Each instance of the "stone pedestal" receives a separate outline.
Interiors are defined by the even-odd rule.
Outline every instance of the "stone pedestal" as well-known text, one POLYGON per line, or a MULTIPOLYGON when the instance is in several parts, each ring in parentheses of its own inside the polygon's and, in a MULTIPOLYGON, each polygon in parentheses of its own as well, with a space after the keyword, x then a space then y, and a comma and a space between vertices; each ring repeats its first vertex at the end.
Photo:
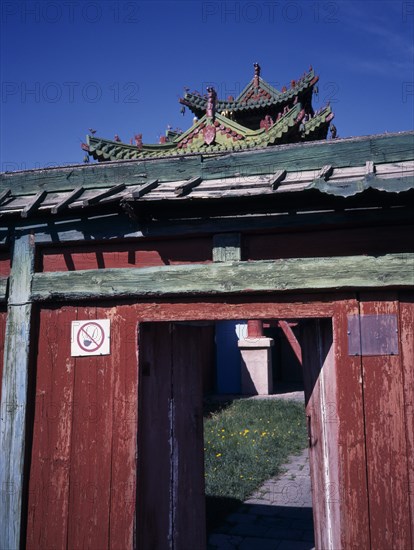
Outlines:
POLYGON ((272 375, 271 349, 274 344, 274 339, 264 337, 254 338, 249 337, 237 343, 241 353, 241 390, 243 395, 266 395, 271 394, 273 390, 272 375))

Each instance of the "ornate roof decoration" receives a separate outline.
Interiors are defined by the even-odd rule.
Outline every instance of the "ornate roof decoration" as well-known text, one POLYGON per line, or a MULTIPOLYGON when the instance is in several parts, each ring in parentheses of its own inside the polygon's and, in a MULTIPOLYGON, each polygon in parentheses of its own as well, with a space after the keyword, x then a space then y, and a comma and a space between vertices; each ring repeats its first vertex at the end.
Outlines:
POLYGON ((315 91, 314 86, 319 81, 312 68, 296 81, 292 81, 290 89, 283 87, 280 92, 262 79, 260 64, 254 63, 254 77, 236 99, 219 100, 213 87, 207 87, 207 93, 203 96, 197 92, 188 92, 179 100, 182 105, 189 107, 195 116, 192 126, 184 132, 167 130, 166 136, 161 137, 159 144, 143 144, 142 134, 135 135, 135 145, 131 139, 130 144, 122 143, 118 135, 112 140, 97 137, 93 134, 87 136, 87 143, 81 147, 96 160, 103 161, 126 160, 180 155, 191 153, 214 154, 221 152, 265 147, 272 145, 326 139, 330 122, 335 117, 329 104, 315 113, 312 106, 312 95, 315 91))

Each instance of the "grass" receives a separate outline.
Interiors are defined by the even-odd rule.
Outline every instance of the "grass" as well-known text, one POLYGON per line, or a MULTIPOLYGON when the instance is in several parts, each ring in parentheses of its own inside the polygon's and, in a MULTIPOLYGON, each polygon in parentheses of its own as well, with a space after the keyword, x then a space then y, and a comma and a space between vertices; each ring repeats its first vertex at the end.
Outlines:
POLYGON ((210 529, 220 521, 239 504, 257 490, 264 481, 278 474, 281 466, 290 454, 298 453, 306 447, 307 442, 304 405, 300 403, 277 400, 260 400, 242 399, 233 402, 226 408, 210 413, 204 422, 205 476, 207 503, 207 524, 210 529))

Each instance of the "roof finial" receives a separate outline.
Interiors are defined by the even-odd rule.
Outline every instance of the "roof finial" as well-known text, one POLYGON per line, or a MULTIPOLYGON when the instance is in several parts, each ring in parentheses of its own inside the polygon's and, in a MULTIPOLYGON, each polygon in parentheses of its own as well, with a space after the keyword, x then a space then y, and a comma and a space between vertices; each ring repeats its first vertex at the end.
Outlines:
POLYGON ((208 94, 206 112, 206 116, 209 118, 213 118, 215 113, 215 106, 217 95, 215 90, 213 87, 209 86, 207 89, 208 94))
POLYGON ((254 62, 254 84, 255 88, 258 88, 259 86, 259 81, 261 69, 260 65, 256 62, 255 64, 254 62))

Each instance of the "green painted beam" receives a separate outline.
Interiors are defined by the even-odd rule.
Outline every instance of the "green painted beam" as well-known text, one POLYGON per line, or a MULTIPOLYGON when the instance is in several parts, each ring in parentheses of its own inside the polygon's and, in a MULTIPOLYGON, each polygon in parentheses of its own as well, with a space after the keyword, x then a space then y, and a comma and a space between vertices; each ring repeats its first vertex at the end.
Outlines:
MULTIPOLYGON (((208 219, 184 219, 163 221, 135 222, 126 215, 115 213, 83 219, 76 217, 59 220, 35 220, 28 222, 20 221, 15 230, 17 234, 35 233, 37 244, 48 244, 64 242, 91 241, 125 238, 140 239, 144 238, 177 237, 189 236, 193 234, 213 234, 225 232, 250 232, 264 230, 277 230, 306 229, 313 230, 321 228, 367 226, 378 224, 411 224, 414 217, 414 209, 409 207, 383 208, 339 211, 292 214, 286 213, 261 216, 241 216, 223 217, 215 216, 208 219)), ((6 244, 9 233, 4 232, 3 237, 0 229, 0 244, 6 244)))
POLYGON ((343 139, 277 146, 257 150, 218 154, 213 157, 203 157, 200 153, 176 158, 149 159, 140 161, 118 161, 100 164, 83 165, 0 174, 0 193, 7 188, 13 189, 13 195, 32 194, 44 188, 50 192, 70 191, 79 186, 89 189, 105 188, 122 183, 128 186, 143 184, 154 179, 165 181, 182 181, 198 176, 205 180, 221 177, 230 177, 237 173, 247 176, 274 173, 282 169, 293 171, 320 169, 324 166, 343 167, 362 165, 369 161, 376 163, 395 162, 414 159, 414 131, 397 134, 386 134, 343 139))
POLYGON ((49 273, 38 273, 33 276, 31 298, 36 301, 51 300, 128 297, 154 297, 186 295, 213 295, 262 292, 282 292, 364 288, 373 289, 414 287, 414 254, 391 254, 379 257, 363 256, 292 259, 267 261, 220 263, 201 265, 186 265, 136 269, 128 268, 49 273))

